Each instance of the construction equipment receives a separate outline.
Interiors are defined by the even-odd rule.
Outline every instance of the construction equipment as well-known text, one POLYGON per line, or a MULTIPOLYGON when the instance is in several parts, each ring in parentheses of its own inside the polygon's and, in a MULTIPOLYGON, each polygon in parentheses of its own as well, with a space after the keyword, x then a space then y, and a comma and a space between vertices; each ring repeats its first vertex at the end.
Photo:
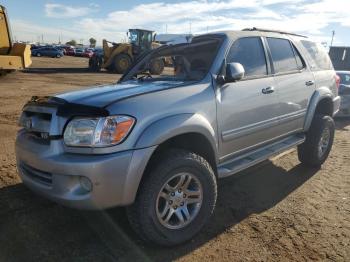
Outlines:
MULTIPOLYGON (((110 42, 104 39, 103 42, 103 53, 94 52, 95 54, 89 61, 89 69, 93 71, 99 71, 104 68, 111 72, 115 72, 121 74, 123 74, 140 55, 144 52, 149 50, 154 49, 160 46, 160 44, 153 41, 155 36, 153 31, 146 30, 140 29, 129 29, 127 34, 129 39, 129 43, 118 43, 110 42)), ((152 62, 149 70, 151 74, 161 74, 164 68, 164 60, 156 60, 152 62)))
POLYGON ((28 67, 32 63, 31 56, 30 45, 25 44, 17 43, 12 44, 11 33, 8 19, 5 7, 0 5, 0 75, 3 75, 13 70, 22 69, 28 67))

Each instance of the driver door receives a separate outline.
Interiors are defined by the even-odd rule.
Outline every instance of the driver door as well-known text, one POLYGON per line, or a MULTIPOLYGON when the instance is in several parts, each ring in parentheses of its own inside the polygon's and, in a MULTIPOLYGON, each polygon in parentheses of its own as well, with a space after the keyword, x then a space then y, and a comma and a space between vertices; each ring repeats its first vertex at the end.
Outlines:
POLYGON ((235 82, 223 84, 217 91, 217 115, 220 138, 220 157, 222 161, 233 155, 258 146, 278 136, 274 128, 278 123, 278 98, 275 90, 273 77, 269 73, 269 67, 267 62, 265 49, 261 37, 247 37, 238 39, 234 42, 227 56, 227 63, 238 63, 242 64, 245 70, 245 75, 243 79, 235 82))

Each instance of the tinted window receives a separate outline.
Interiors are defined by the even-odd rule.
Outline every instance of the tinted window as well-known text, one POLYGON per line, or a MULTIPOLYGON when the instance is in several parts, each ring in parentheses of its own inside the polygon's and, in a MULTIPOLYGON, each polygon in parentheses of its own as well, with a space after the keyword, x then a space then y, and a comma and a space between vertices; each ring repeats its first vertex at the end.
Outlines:
POLYGON ((284 39, 272 38, 267 38, 267 40, 271 53, 273 61, 275 72, 276 73, 280 73, 294 71, 300 69, 297 63, 296 57, 295 57, 293 48, 289 40, 284 39))
POLYGON ((245 70, 245 77, 256 76, 262 76, 267 75, 267 69, 265 55, 263 46, 260 38, 256 37, 250 37, 246 38, 242 38, 237 40, 232 46, 230 50, 228 55, 227 62, 230 63, 234 62, 242 64, 245 70))
POLYGON ((350 74, 345 74, 341 73, 339 74, 338 72, 338 76, 339 75, 341 80, 340 83, 346 85, 350 85, 350 74))
POLYGON ((329 70, 333 69, 333 67, 330 59, 324 47, 319 44, 310 41, 302 40, 301 42, 304 47, 308 53, 311 59, 310 63, 313 70, 329 70))

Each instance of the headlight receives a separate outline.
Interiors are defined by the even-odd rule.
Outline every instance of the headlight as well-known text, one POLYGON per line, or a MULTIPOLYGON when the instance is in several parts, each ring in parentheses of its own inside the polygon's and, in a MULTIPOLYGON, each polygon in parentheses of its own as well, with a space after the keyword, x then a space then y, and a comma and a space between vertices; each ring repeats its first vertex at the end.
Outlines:
POLYGON ((107 116, 109 117, 97 118, 75 118, 69 122, 65 130, 64 135, 64 141, 67 146, 74 146, 97 147, 104 147, 114 145, 121 143, 131 130, 135 122, 135 119, 129 116, 107 116))

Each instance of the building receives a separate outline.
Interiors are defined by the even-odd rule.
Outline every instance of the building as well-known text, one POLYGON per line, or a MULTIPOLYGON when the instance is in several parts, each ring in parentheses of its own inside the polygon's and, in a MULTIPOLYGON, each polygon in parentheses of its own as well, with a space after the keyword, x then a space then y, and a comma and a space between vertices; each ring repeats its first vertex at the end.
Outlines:
POLYGON ((335 70, 341 70, 350 71, 350 47, 331 47, 329 53, 331 59, 335 70))

